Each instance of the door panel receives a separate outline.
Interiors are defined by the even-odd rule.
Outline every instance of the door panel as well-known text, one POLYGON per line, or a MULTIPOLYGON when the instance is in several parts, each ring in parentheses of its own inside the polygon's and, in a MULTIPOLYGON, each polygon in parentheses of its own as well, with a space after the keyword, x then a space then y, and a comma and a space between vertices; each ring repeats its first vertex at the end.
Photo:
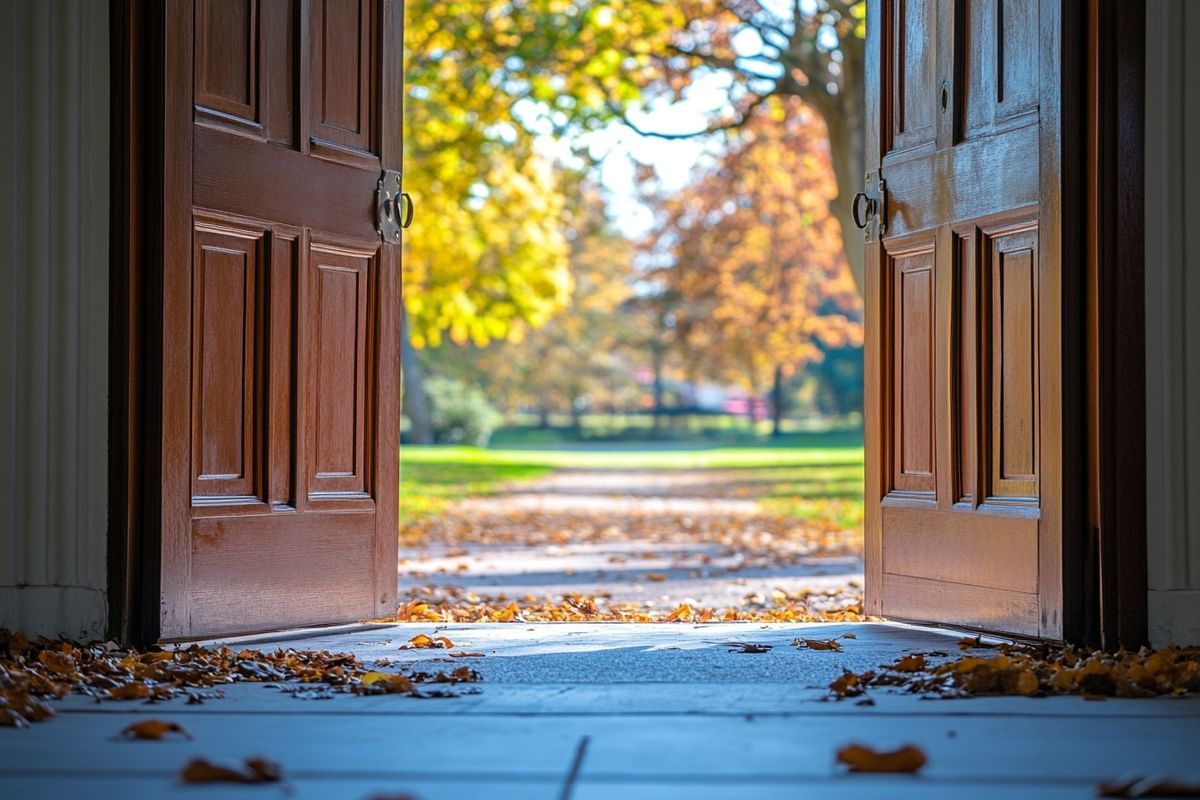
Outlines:
POLYGON ((935 90, 934 48, 935 40, 929 33, 937 29, 937 0, 896 0, 893 16, 889 27, 893 69, 898 78, 892 85, 891 95, 893 107, 891 149, 902 150, 934 141, 936 130, 935 108, 927 101, 935 90))
POLYGON ((260 500, 255 435, 259 415, 255 403, 258 367, 257 324, 261 312, 258 280, 264 236, 261 231, 234 231, 198 225, 194 235, 192 430, 193 483, 192 488, 193 502, 207 502, 222 498, 244 501, 260 500))
POLYGON ((1052 416, 1060 403, 1061 272, 1058 249, 1044 246, 1047 215, 1057 214, 1057 113, 1059 54, 1056 4, 1027 0, 880 0, 869 5, 868 169, 878 169, 888 188, 886 228, 868 244, 868 390, 867 481, 868 607, 885 615, 1054 638, 1061 637, 1061 480, 1044 481, 1046 464, 1061 465, 1061 421, 1052 416))
POLYGON ((323 495, 353 495, 368 499, 365 473, 366 415, 365 411, 367 346, 367 279, 373 260, 372 255, 341 253, 314 246, 309 253, 311 287, 310 291, 308 361, 311 368, 308 381, 310 389, 307 420, 310 432, 308 492, 310 500, 323 495))
POLYGON ((894 388, 892 431, 894 435, 891 493, 932 498, 935 491, 934 410, 934 303, 933 250, 931 245, 922 244, 919 250, 902 252, 891 259, 893 336, 890 377, 894 388))
POLYGON ((168 198, 164 298, 162 637, 179 639, 366 618, 394 611, 397 514, 399 339, 399 247, 382 243, 374 225, 374 192, 382 171, 400 167, 401 3, 390 0, 195 0, 167 6, 167 168, 178 177, 168 198))

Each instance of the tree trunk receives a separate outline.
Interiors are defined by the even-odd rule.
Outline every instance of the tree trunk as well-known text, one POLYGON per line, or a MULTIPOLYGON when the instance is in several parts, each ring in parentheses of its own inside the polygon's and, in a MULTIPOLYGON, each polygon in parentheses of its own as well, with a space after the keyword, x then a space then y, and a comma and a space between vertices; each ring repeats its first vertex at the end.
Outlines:
POLYGON ((408 435, 410 443, 424 445, 433 444, 434 440, 432 425, 418 359, 410 339, 406 313, 402 318, 402 363, 403 393, 402 408, 410 423, 408 435))
POLYGON ((661 420, 663 400, 663 381, 662 377, 663 365, 662 347, 658 342, 653 347, 653 417, 652 432, 654 437, 658 438, 661 433, 661 420))
POLYGON ((782 436, 782 423, 784 407, 784 378, 782 366, 775 366, 771 396, 772 400, 772 438, 782 436))
MULTIPOLYGON (((844 108, 839 115, 825 117, 830 138, 832 161, 838 188, 838 195, 830 204, 831 212, 838 222, 841 230, 843 247, 850 269, 860 293, 865 295, 865 246, 863 234, 853 222, 851 209, 854 195, 864 188, 864 163, 863 120, 861 115, 852 114, 850 109, 844 108)), ((844 107, 848 103, 839 103, 844 107)))
MULTIPOLYGON (((865 296, 865 247, 863 233, 854 225, 851 210, 854 195, 864 188, 865 156, 865 42, 854 37, 845 37, 841 44, 842 59, 840 63, 842 91, 831 95, 824 86, 789 80, 782 81, 779 88, 781 94, 795 94, 816 110, 826 123, 838 195, 829 205, 840 226, 844 252, 861 295, 865 296)), ((790 74, 793 68, 804 68, 800 63, 789 63, 784 59, 785 74, 790 74)))
POLYGON ((538 410, 538 428, 541 430, 546 430, 550 428, 550 412, 548 406, 543 403, 538 410))

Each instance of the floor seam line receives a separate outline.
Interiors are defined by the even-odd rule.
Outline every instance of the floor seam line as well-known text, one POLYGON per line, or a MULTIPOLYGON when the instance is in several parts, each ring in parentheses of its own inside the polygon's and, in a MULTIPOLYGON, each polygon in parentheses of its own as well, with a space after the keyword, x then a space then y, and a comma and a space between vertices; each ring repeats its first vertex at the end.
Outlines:
POLYGON ((582 767, 590 741, 591 736, 584 734, 579 741, 569 770, 566 776, 560 796, 560 800, 571 800, 572 795, 582 767))

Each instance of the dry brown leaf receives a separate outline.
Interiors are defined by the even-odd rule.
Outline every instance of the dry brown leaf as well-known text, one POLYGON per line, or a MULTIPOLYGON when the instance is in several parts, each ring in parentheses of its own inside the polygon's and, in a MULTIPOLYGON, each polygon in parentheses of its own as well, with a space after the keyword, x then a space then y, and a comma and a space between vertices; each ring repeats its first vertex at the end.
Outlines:
POLYGON ((455 670, 449 674, 439 672, 434 678, 434 682, 439 683, 447 683, 474 682, 480 680, 480 674, 469 668, 464 666, 455 670))
POLYGON ((401 649, 450 649, 454 646, 452 641, 446 637, 442 636, 438 637, 431 637, 425 634, 417 634, 410 639, 401 649))
POLYGON ((874 673, 857 674, 847 670, 830 684, 829 688, 839 697, 855 697, 864 693, 870 680, 874 677, 874 673))
POLYGON ((77 666, 75 661, 69 654, 52 650, 42 650, 39 654, 38 661, 60 675, 69 677, 77 673, 77 666))
POLYGON ((758 654, 770 652, 773 648, 773 645, 765 644, 742 642, 727 642, 724 644, 730 648, 729 652, 736 652, 758 654))
POLYGON ((1150 798, 1161 797, 1184 798, 1200 798, 1200 783, 1182 781, 1177 779, 1164 777, 1127 777, 1115 780, 1103 782, 1097 788, 1098 797, 1117 798, 1150 798))
POLYGON ((170 687, 162 686, 151 686, 139 681, 119 685, 108 690, 109 699, 118 700, 146 699, 153 697, 164 697, 170 694, 170 687))
POLYGON ((893 664, 885 666, 885 668, 893 671, 911 673, 916 672, 920 672, 926 669, 926 660, 924 655, 920 653, 913 653, 903 657, 893 664))
POLYGON ((794 640, 792 644, 798 648, 803 648, 820 651, 840 651, 843 649, 837 639, 820 640, 818 639, 810 639, 801 637, 794 640))
POLYGON ((664 574, 660 573, 652 573, 654 572, 645 574, 646 579, 653 582, 662 582, 668 580, 668 576, 664 574))
POLYGON ((850 744, 838 750, 836 759, 841 763, 846 764, 852 772, 890 773, 914 773, 920 770, 927 762, 926 756, 921 749, 913 745, 906 745, 892 751, 878 751, 862 744, 850 744))
POLYGON ((140 740, 163 740, 170 733, 175 733, 190 741, 194 737, 178 723, 152 719, 147 719, 127 726, 118 733, 116 737, 140 740))
POLYGON ((278 782, 282 776, 281 770, 278 764, 262 758, 248 758, 239 766, 216 764, 198 756, 188 762, 181 771, 180 778, 183 783, 241 783, 245 784, 278 782))

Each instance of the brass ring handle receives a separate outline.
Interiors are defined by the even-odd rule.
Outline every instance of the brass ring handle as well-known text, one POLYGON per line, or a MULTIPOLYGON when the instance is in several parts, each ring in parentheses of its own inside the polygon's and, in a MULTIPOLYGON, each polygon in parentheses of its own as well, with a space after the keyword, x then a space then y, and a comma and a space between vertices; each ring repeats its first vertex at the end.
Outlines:
POLYGON ((402 192, 397 199, 397 206, 404 206, 404 212, 401 220, 399 224, 402 229, 408 229, 412 223, 415 212, 415 204, 410 194, 406 192, 402 192))
POLYGON ((851 209, 853 221, 857 228, 861 230, 866 228, 872 215, 874 215, 876 201, 868 196, 866 193, 860 191, 856 193, 853 199, 851 209), (865 203, 865 207, 860 213, 860 202, 865 203))

